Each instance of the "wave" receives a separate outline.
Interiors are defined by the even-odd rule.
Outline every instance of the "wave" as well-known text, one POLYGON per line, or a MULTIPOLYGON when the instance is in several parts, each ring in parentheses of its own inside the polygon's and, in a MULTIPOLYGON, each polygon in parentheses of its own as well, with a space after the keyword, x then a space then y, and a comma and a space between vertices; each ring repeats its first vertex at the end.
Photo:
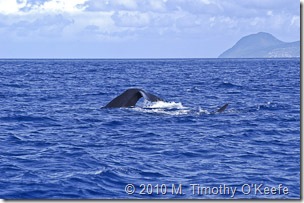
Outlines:
POLYGON ((187 109, 187 107, 183 106, 181 102, 171 102, 159 101, 157 102, 148 102, 150 103, 146 102, 145 105, 144 109, 145 108, 158 109, 187 109))
POLYGON ((204 114, 215 114, 217 113, 216 109, 210 110, 204 109, 199 106, 198 108, 192 108, 184 106, 181 102, 173 102, 175 101, 170 102, 160 101, 154 102, 150 102, 145 100, 142 106, 135 106, 134 108, 130 108, 136 111, 138 111, 146 113, 154 113, 172 115, 172 116, 189 115, 198 116, 204 114))
POLYGON ((254 103, 247 105, 242 104, 237 107, 239 108, 230 108, 227 110, 225 110, 225 112, 234 114, 234 113, 238 114, 251 113, 255 113, 261 111, 276 111, 285 110, 291 108, 290 105, 273 102, 267 101, 269 102, 259 103, 254 103))
POLYGON ((228 82, 223 82, 216 87, 221 88, 231 88, 242 89, 243 87, 243 86, 235 84, 228 82))
POLYGON ((14 116, 10 116, 0 117, 1 122, 2 121, 13 121, 11 122, 18 121, 25 121, 40 122, 55 121, 57 121, 52 118, 45 116, 41 116, 25 115, 12 115, 14 116))
MULTIPOLYGON (((221 107, 220 106, 209 109, 202 108, 201 106, 195 107, 190 107, 184 106, 181 102, 167 101, 162 101, 152 102, 145 100, 144 101, 141 105, 138 105, 132 108, 128 108, 129 110, 136 111, 144 113, 158 114, 162 114, 174 116, 178 116, 183 115, 181 116, 189 115, 198 116, 202 115, 217 114, 217 109, 221 107)), ((264 110, 274 111, 276 110, 287 109, 286 105, 269 102, 265 102, 267 103, 257 104, 252 104, 248 106, 242 107, 234 108, 230 108, 224 111, 227 113, 234 114, 253 112, 264 110)), ((112 125, 112 123, 109 124, 112 125)), ((118 123, 113 123, 116 124, 118 123)))
POLYGON ((142 107, 136 107, 131 109, 135 109, 133 110, 138 111, 148 113, 154 113, 172 115, 185 115, 190 113, 191 109, 182 105, 182 103, 178 102, 169 102, 161 101, 153 102, 145 101, 142 107))

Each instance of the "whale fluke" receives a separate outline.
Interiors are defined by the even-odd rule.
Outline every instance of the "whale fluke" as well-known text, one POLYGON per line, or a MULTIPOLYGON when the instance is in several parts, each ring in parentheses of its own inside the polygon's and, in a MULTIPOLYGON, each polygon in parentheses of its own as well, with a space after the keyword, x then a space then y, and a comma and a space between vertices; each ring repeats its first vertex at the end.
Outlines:
MULTIPOLYGON (((118 96, 108 103, 106 106, 102 107, 103 108, 113 108, 130 107, 134 107, 140 98, 142 98, 142 97, 147 100, 152 102, 163 101, 165 101, 163 99, 159 98, 159 97, 147 92, 142 89, 136 88, 131 88, 129 89, 128 89, 118 96)), ((227 108, 228 104, 228 102, 221 107, 215 111, 211 112, 211 114, 221 113, 222 112, 227 108)))
POLYGON ((120 95, 115 98, 106 105, 105 108, 113 108, 126 107, 130 107, 135 106, 135 105, 139 99, 143 97, 147 100, 153 102, 159 101, 163 101, 164 100, 150 93, 143 91, 145 90, 134 88, 130 88, 132 89, 128 89, 120 95))

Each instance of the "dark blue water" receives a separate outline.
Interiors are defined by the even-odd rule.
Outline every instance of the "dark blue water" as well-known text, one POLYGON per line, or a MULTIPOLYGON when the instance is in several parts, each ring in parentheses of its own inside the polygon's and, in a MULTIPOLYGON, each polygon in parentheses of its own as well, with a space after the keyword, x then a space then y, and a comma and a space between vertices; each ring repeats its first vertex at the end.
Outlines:
POLYGON ((159 198, 204 199, 273 198, 292 199, 300 198, 300 59, 184 59, 177 60, 0 60, 0 199, 58 199, 159 198), (126 109, 99 109, 129 87, 140 87, 166 100, 166 102, 153 104, 147 109, 145 101, 139 101, 138 107, 126 109), (225 103, 229 103, 228 107, 223 113, 209 114, 225 103), (234 195, 229 189, 236 188, 234 195))

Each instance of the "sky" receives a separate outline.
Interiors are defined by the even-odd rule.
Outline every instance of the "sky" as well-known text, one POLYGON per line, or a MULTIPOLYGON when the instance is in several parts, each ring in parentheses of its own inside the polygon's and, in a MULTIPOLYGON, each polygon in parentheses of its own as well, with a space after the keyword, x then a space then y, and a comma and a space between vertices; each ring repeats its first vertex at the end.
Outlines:
POLYGON ((300 41, 300 1, 294 0, 0 0, 0 58, 211 58, 218 57, 222 52, 231 47, 243 36, 263 31, 271 34, 284 42, 300 41))

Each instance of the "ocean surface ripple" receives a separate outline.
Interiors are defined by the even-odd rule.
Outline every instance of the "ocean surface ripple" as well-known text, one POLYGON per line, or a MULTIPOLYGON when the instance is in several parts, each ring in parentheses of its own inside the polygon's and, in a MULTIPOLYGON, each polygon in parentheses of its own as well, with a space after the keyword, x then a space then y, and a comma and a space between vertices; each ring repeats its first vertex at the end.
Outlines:
POLYGON ((300 59, 180 59, 110 60, 61 60, 0 60, 0 140, 1 144, 0 153, 0 199, 131 199, 135 198, 230 199, 232 194, 192 194, 191 184, 213 187, 224 185, 237 188, 234 199, 260 198, 279 199, 300 199, 300 59), (164 103, 151 104, 147 107, 144 101, 139 101, 138 107, 125 109, 100 109, 107 103, 126 89, 133 87, 142 88, 166 100, 164 103), (240 190, 244 184, 262 184, 269 187, 277 187, 281 184, 288 189, 288 194, 245 194, 240 190), (183 184, 183 194, 168 193, 164 195, 156 194, 155 186, 163 184, 168 186, 183 184), (140 194, 141 184, 154 186, 152 194, 140 194), (223 113, 215 114, 210 113, 226 103, 230 104, 223 113), (133 184, 137 190, 131 195, 126 193, 126 184, 133 184))

